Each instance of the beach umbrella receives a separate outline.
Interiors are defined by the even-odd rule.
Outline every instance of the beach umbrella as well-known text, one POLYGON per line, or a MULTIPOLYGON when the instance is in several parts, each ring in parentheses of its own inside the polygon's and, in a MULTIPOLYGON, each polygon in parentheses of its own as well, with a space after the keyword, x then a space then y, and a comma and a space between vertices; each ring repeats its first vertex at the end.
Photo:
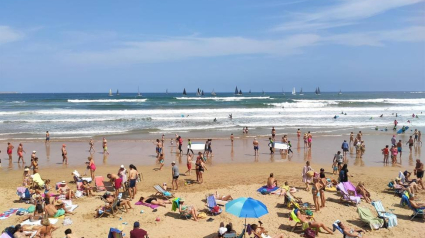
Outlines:
MULTIPOLYGON (((226 212, 241 218, 245 218, 245 229, 246 227, 246 218, 258 218, 269 213, 268 212, 266 205, 265 205, 260 201, 254 199, 250 197, 246 198, 247 197, 240 197, 240 198, 233 200, 229 202, 225 205, 226 212)), ((245 233, 244 236, 245 238, 245 233)))

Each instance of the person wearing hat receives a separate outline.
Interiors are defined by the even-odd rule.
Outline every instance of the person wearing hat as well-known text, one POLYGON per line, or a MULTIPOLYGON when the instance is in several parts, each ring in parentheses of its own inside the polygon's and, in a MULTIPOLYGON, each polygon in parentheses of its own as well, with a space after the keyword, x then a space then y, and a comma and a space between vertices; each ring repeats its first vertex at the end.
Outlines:
POLYGON ((143 238, 148 237, 147 231, 144 230, 140 228, 140 224, 137 220, 136 222, 134 222, 133 230, 130 231, 130 238, 143 238))
POLYGON ((187 217, 191 217, 196 221, 198 221, 198 215, 195 207, 194 206, 184 205, 185 200, 184 198, 180 198, 178 202, 178 206, 180 214, 182 214, 187 217))
POLYGON ((76 198, 74 192, 75 191, 73 191, 67 186, 66 181, 62 181, 61 185, 59 187, 58 191, 64 198, 65 199, 71 199, 76 198))
POLYGON ((171 166, 172 164, 172 186, 173 190, 178 190, 178 182, 179 174, 179 170, 178 166, 177 166, 175 161, 172 161, 171 166))
POLYGON ((34 237, 53 237, 52 235, 53 231, 54 231, 59 228, 54 226, 50 223, 50 222, 48 218, 43 218, 41 222, 42 227, 39 229, 34 237))
POLYGON ((23 186, 26 187, 30 184, 31 180, 30 174, 29 171, 30 171, 29 167, 26 166, 23 173, 23 186))
POLYGON ((128 179, 127 176, 127 171, 124 166, 125 165, 121 165, 118 172, 118 176, 122 179, 122 183, 123 183, 125 187, 126 185, 126 183, 128 179))
POLYGON ((63 164, 68 164, 68 160, 67 155, 66 145, 64 144, 63 143, 61 151, 62 153, 63 160, 63 164))
POLYGON ((49 217, 53 217, 55 218, 59 217, 63 215, 65 215, 66 211, 62 208, 57 209, 59 208, 56 207, 60 207, 64 204, 63 203, 61 200, 57 200, 57 201, 52 204, 52 203, 45 205, 45 210, 47 214, 49 217))

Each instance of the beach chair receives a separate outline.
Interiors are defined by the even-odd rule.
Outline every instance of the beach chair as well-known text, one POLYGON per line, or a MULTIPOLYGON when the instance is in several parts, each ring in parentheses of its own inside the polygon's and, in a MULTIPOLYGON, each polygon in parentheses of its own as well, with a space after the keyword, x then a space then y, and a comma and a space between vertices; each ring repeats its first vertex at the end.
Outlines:
POLYGON ((425 207, 416 209, 417 208, 413 208, 408 197, 406 195, 402 195, 402 202, 406 204, 407 204, 407 205, 414 213, 412 214, 412 218, 409 220, 413 220, 416 216, 421 215, 424 217, 425 217, 424 214, 425 207))
POLYGON ((214 195, 208 195, 206 199, 206 205, 209 211, 212 215, 218 215, 222 213, 222 209, 219 207, 218 206, 215 198, 214 195), (218 207, 218 211, 217 209, 218 207))
POLYGON ((375 208, 378 214, 379 219, 380 218, 383 218, 384 220, 388 220, 387 225, 388 229, 389 228, 396 226, 397 226, 397 217, 395 214, 388 212, 385 211, 385 209, 382 204, 381 201, 373 201, 372 204, 375 208))
POLYGON ((290 214, 290 219, 291 219, 296 222, 294 226, 292 227, 291 232, 293 232, 297 227, 301 227, 302 229, 302 223, 300 219, 299 219, 295 213, 295 209, 294 209, 290 212, 289 216, 290 214))
POLYGON ((403 189, 400 184, 397 188, 394 184, 394 181, 390 181, 388 184, 388 186, 390 189, 391 190, 394 192, 394 196, 398 196, 401 197, 401 194, 402 196, 404 190, 403 189))
POLYGON ((122 238, 124 237, 122 231, 119 230, 115 228, 110 228, 109 235, 108 233, 108 238, 122 238))
POLYGON ((339 191, 341 195, 341 197, 340 199, 347 202, 356 204, 356 205, 360 203, 360 197, 352 196, 350 196, 346 190, 346 189, 343 184, 344 183, 339 183, 337 186, 337 188, 339 191))
POLYGON ((22 187, 18 187, 17 190, 17 194, 19 197, 19 201, 25 201, 26 203, 30 203, 31 201, 31 197, 32 199, 30 192, 28 188, 22 187))
POLYGON ((369 225, 372 230, 377 230, 382 227, 383 227, 384 224, 384 220, 380 218, 374 216, 369 209, 361 207, 358 207, 357 210, 361 220, 369 225))
POLYGON ((352 193, 356 197, 357 197, 363 198, 363 196, 357 193, 356 188, 350 181, 346 182, 342 182, 342 183, 348 194, 352 193))
POLYGON ((339 220, 336 220, 333 224, 333 231, 334 233, 337 229, 339 231, 343 234, 343 238, 354 238, 356 237, 349 236, 343 233, 345 232, 338 226, 339 220))
POLYGON ((103 176, 95 176, 95 182, 96 190, 99 191, 104 191, 106 190, 105 186, 103 182, 104 178, 103 180, 103 176))
POLYGON ((241 233, 237 236, 237 234, 235 233, 224 234, 223 237, 224 238, 242 238, 244 237, 245 229, 243 229, 241 233))
POLYGON ((155 185, 153 186, 154 188, 157 192, 155 195, 159 195, 163 196, 167 198, 173 198, 174 196, 173 194, 165 190, 159 185, 155 185))

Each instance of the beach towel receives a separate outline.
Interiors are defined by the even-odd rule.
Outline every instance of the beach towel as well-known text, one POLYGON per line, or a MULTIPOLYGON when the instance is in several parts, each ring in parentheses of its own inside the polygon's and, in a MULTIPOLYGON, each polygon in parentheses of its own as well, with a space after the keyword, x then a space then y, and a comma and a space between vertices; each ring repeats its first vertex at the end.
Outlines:
POLYGON ((262 194, 268 194, 279 189, 279 187, 270 188, 266 186, 263 186, 256 191, 259 192, 262 194))
POLYGON ((105 186, 103 182, 103 176, 96 176, 95 179, 95 183, 97 190, 102 191, 106 190, 105 189, 105 186))
POLYGON ((10 209, 6 211, 5 212, 0 214, 0 220, 3 220, 8 218, 12 215, 16 213, 18 210, 17 208, 14 208, 10 209))
MULTIPOLYGON (((28 219, 21 223, 22 227, 23 225, 27 225, 36 226, 41 225, 41 220, 36 221, 32 222, 28 219)), ((58 221, 58 219, 56 218, 48 218, 50 223, 53 225, 57 223, 58 221)))
POLYGON ((178 206, 180 198, 176 198, 172 200, 172 211, 176 211, 178 208, 178 206))
POLYGON ((136 201, 135 205, 140 205, 148 207, 152 209, 155 209, 160 206, 158 205, 148 203, 140 202, 141 201, 137 202, 136 201))
POLYGON ((373 201, 372 204, 375 208, 380 218, 387 218, 388 220, 387 227, 390 228, 396 226, 397 226, 397 216, 394 214, 386 212, 385 209, 382 204, 381 201, 373 201))
POLYGON ((374 230, 374 229, 376 230, 384 226, 384 220, 380 218, 375 217, 368 208, 358 207, 357 210, 361 220, 369 224, 371 229, 374 230))
POLYGON ((346 201, 353 202, 357 203, 356 204, 360 203, 360 197, 353 196, 349 196, 349 195, 346 189, 343 184, 344 183, 339 183, 337 186, 337 187, 342 195, 342 199, 346 201))
POLYGON ((346 189, 347 192, 351 191, 353 192, 355 197, 359 197, 362 198, 363 196, 357 193, 356 188, 350 181, 346 182, 342 182, 342 183, 346 189))
POLYGON ((31 175, 31 176, 34 182, 38 184, 38 186, 43 187, 44 187, 44 182, 39 173, 35 173, 37 174, 31 175))

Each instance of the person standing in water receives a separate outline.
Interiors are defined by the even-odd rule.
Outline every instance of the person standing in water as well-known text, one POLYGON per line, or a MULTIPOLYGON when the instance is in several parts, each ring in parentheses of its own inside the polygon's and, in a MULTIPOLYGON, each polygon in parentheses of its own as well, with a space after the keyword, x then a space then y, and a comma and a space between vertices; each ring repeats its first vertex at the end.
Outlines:
POLYGON ((350 144, 354 143, 354 133, 352 132, 350 133, 350 137, 349 144, 352 145, 350 144))
POLYGON ((274 154, 274 142, 272 138, 270 136, 268 145, 270 149, 270 153, 271 155, 274 154))
POLYGON ((259 143, 257 139, 258 138, 254 138, 253 144, 254 150, 254 156, 258 156, 259 154, 258 150, 259 148, 259 143))
POLYGON ((414 142, 417 142, 418 140, 418 131, 416 128, 413 134, 414 136, 414 142))
POLYGON ((20 143, 17 150, 18 158, 18 162, 19 164, 21 158, 24 165, 25 163, 23 156, 23 153, 26 153, 24 149, 23 150, 23 146, 22 143, 20 143))
POLYGON ((45 144, 50 143, 50 136, 49 131, 46 131, 45 140, 45 144))
POLYGON ((274 127, 273 126, 271 131, 272 139, 275 140, 276 131, 274 127))
POLYGON ((233 147, 234 141, 234 137, 233 132, 230 137, 231 143, 232 148, 233 147))
POLYGON ((413 139, 411 135, 407 143, 405 143, 409 145, 410 153, 412 153, 412 148, 414 144, 414 140, 413 139))
POLYGON ((300 140, 301 134, 301 130, 299 129, 297 129, 297 136, 298 140, 300 140))
POLYGON ((308 131, 308 147, 311 148, 312 142, 312 133, 311 135, 310 131, 308 131))
POLYGON ((397 146, 397 150, 400 155, 400 159, 401 159, 402 151, 402 142, 400 139, 399 141, 396 146, 397 146))
POLYGON ((12 158, 12 155, 14 147, 10 142, 8 142, 7 151, 8 157, 9 155, 9 159, 11 162, 12 158))
POLYGON ((109 155, 107 144, 107 141, 105 137, 103 139, 103 146, 104 154, 108 154, 109 155))
POLYGON ((343 151, 343 156, 347 156, 346 155, 349 150, 349 145, 346 141, 345 139, 341 146, 341 148, 343 151))
POLYGON ((63 160, 63 164, 68 164, 68 160, 67 155, 66 145, 64 144, 63 143, 61 151, 62 153, 63 160))
POLYGON ((179 147, 178 146, 179 150, 179 154, 181 155, 183 153, 182 150, 183 138, 182 140, 181 136, 178 137, 178 141, 179 147))

